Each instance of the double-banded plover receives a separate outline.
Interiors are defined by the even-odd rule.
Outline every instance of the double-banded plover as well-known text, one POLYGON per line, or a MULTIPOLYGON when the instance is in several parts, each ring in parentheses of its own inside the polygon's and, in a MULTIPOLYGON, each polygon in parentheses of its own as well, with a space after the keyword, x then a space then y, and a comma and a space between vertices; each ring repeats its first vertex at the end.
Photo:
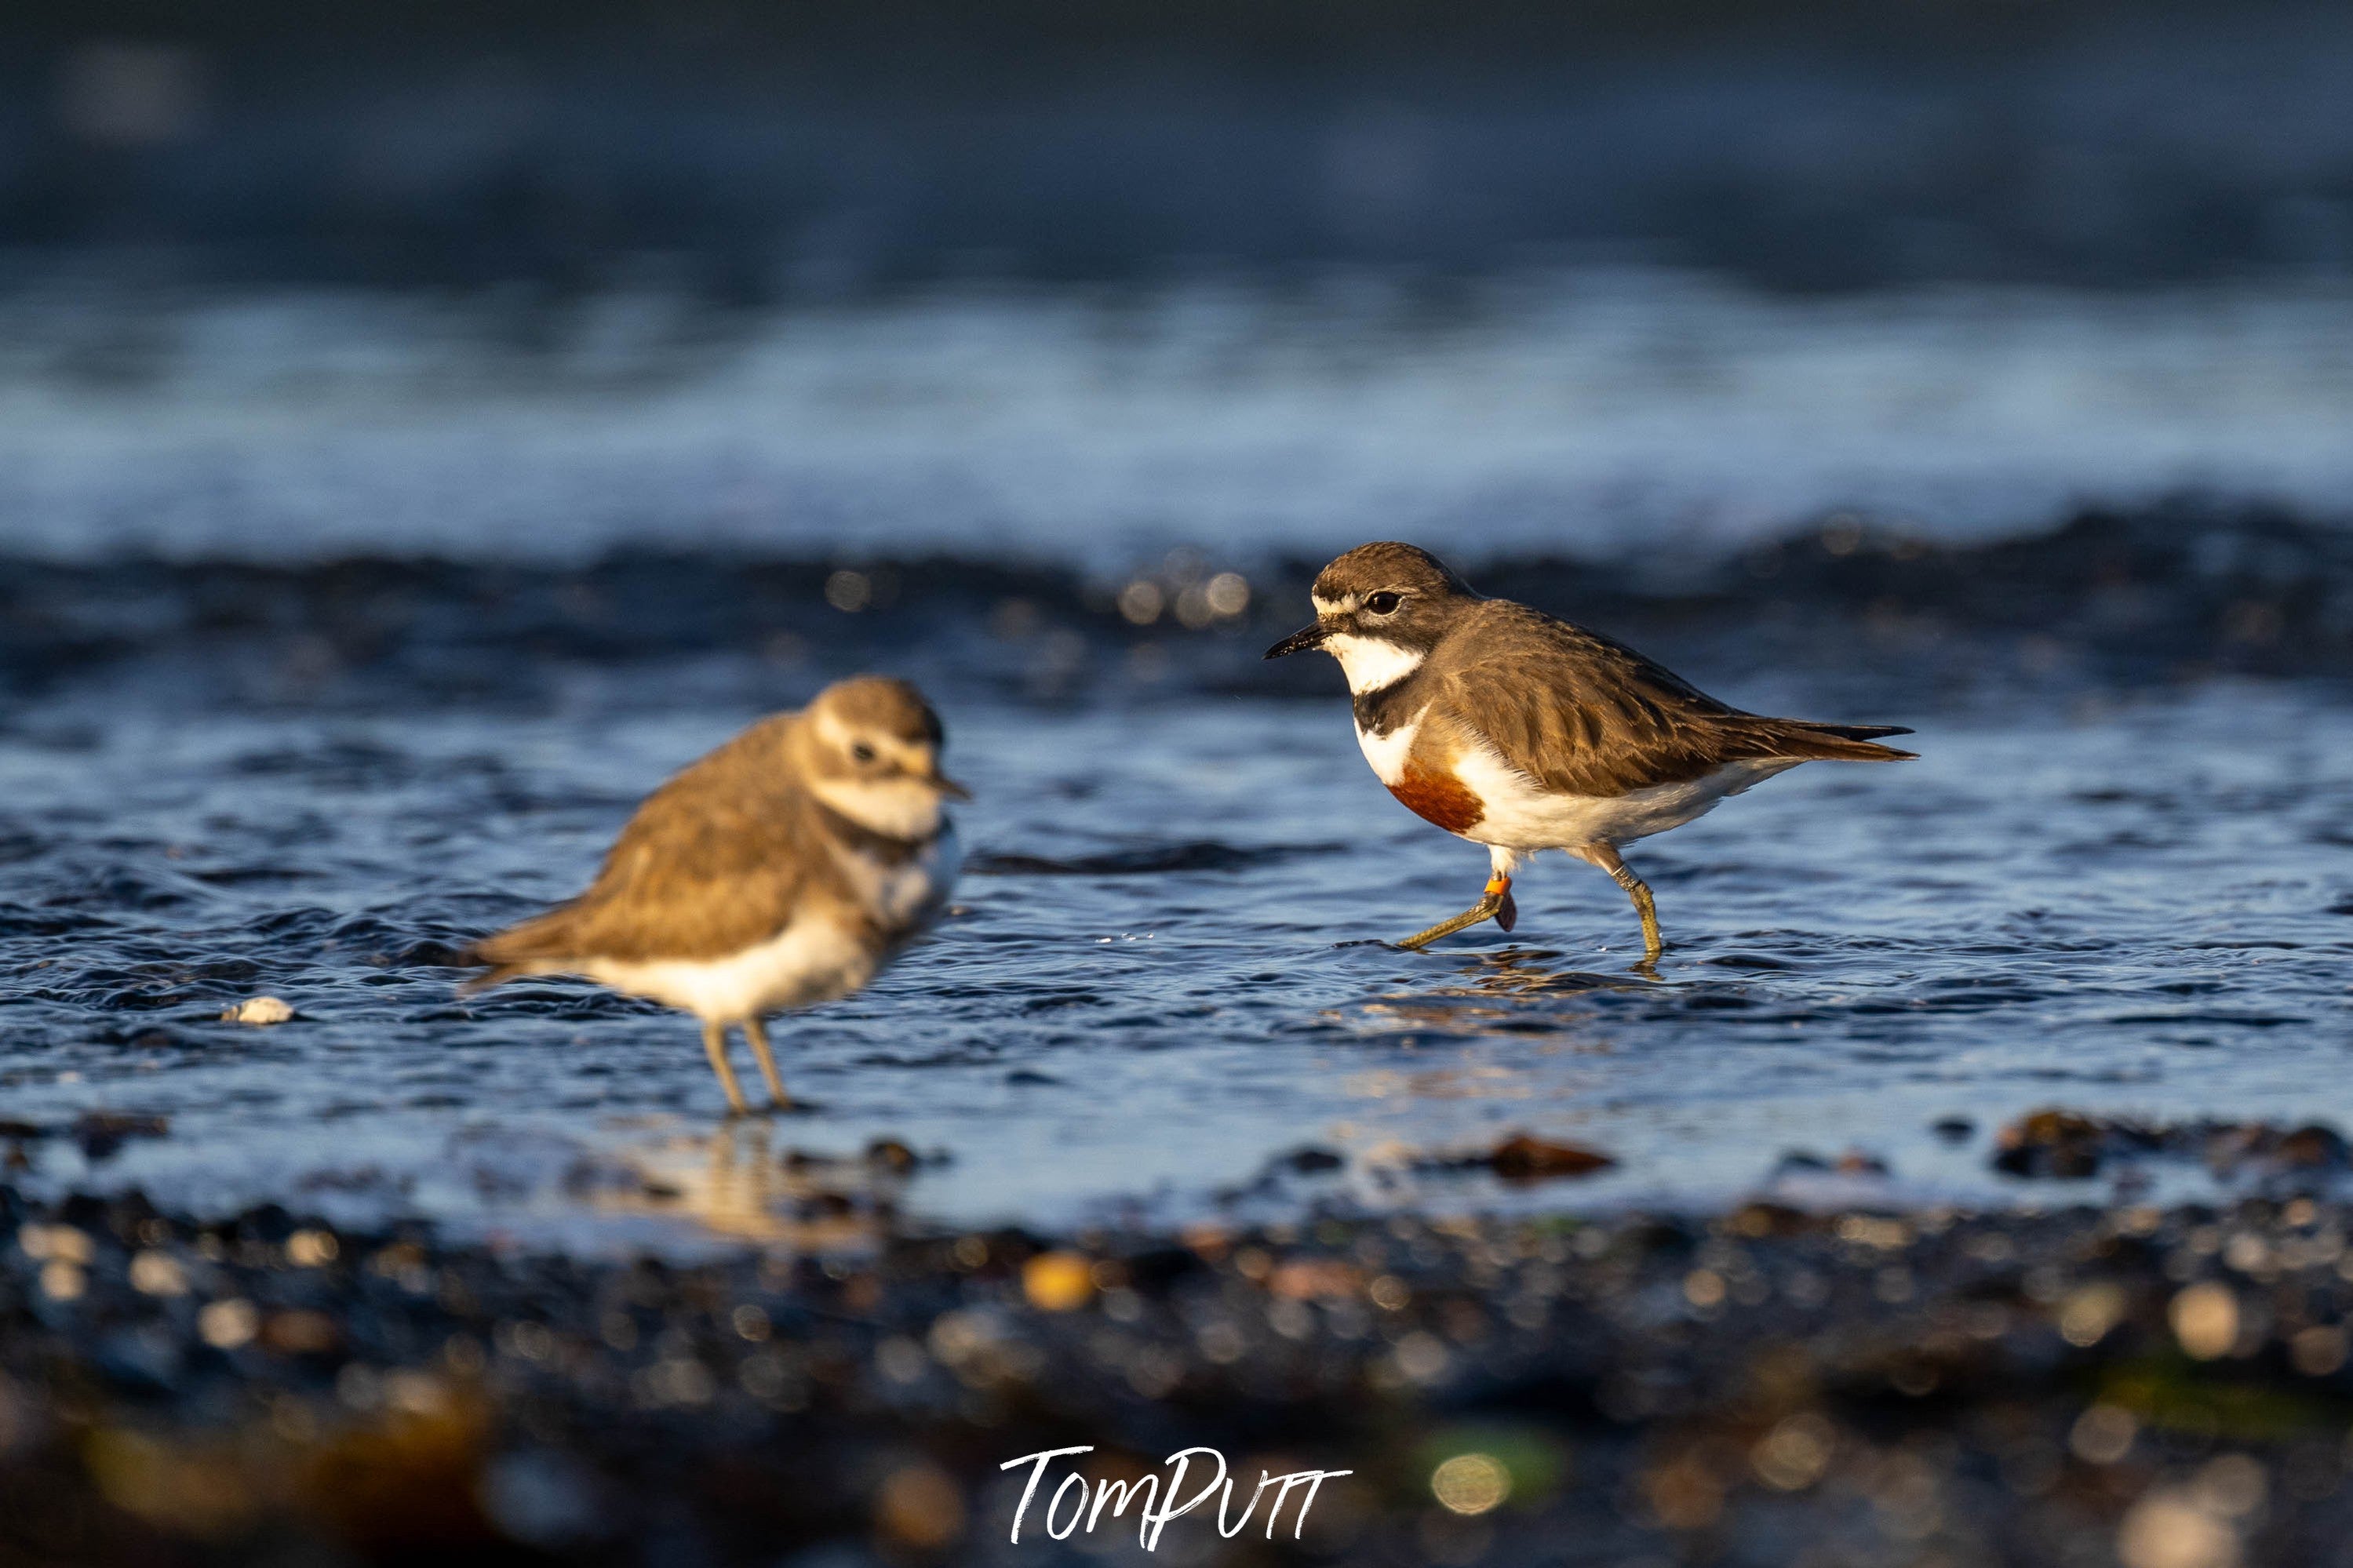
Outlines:
POLYGON ((708 1055, 733 1111, 746 1107, 727 1057, 726 1028, 740 1026, 776 1104, 790 1105, 761 1020, 769 1013, 838 998, 858 990, 940 914, 959 864, 945 803, 969 795, 940 771, 943 726, 916 689, 903 681, 867 677, 835 683, 802 710, 772 715, 678 773, 645 800, 615 843, 592 887, 576 898, 475 944, 465 960, 491 967, 465 986, 471 993, 525 974, 572 973, 697 1015, 708 1055))
POLYGON ((1754 715, 1722 703, 1623 644, 1516 603, 1481 596, 1430 552, 1405 543, 1371 542, 1342 554, 1320 573, 1312 590, 1317 622, 1270 647, 1269 659, 1318 648, 1339 660, 1352 693, 1357 739, 1375 772, 1397 798, 1421 817, 1490 850, 1491 877, 1477 905, 1401 942, 1413 950, 1488 918, 1513 929, 1512 873, 1540 849, 1559 848, 1604 870, 1629 893, 1641 918, 1648 963, 1663 952, 1651 891, 1620 857, 1624 844, 1682 826, 1769 776, 1811 760, 1900 761, 1915 754, 1876 743, 1878 738, 1912 732, 1901 726, 1831 724, 1754 715))

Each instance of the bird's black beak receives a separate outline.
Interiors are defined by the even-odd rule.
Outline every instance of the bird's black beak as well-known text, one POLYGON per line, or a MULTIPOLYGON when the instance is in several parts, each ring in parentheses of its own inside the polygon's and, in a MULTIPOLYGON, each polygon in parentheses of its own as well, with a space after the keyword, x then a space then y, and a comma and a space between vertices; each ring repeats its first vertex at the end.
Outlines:
POLYGON ((973 798, 971 791, 962 784, 942 773, 934 773, 929 782, 944 796, 949 799, 968 802, 973 798))
POLYGON ((1263 657, 1268 660, 1322 647, 1327 634, 1325 628, 1320 623, 1302 629, 1283 638, 1267 650, 1263 657))

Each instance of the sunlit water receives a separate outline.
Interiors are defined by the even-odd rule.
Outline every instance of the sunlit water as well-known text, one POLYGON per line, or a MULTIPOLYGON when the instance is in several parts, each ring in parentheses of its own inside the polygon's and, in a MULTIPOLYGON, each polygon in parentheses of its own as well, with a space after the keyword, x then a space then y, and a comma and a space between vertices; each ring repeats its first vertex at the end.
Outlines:
POLYGON ((2107 1188, 2014 1184, 1989 1168, 1993 1129, 2026 1108, 2353 1121, 2347 1067, 2353 709, 2327 680, 2114 682, 2053 643, 2017 672, 1958 640, 1896 668, 1833 636, 1778 671, 1803 605, 1684 631, 1691 678, 1758 710, 1916 726, 1923 760, 1895 767, 1809 765, 1636 852, 1674 946, 1648 977, 1625 899, 1599 873, 1555 856, 1521 879, 1517 931, 1482 927, 1420 955, 1382 945, 1472 901, 1485 859, 1391 803, 1356 753, 1336 669, 1317 700, 1257 679, 1256 649, 1305 606, 1275 605, 1253 560, 1404 534, 1479 556, 1641 544, 1670 564, 1857 504, 1945 538, 2040 527, 2076 497, 2124 500, 2191 482, 2335 510, 2353 489, 2353 293, 2253 284, 2098 299, 1990 289, 1777 300, 1685 274, 1618 272, 1411 290, 1367 280, 1056 294, 965 292, 744 321, 677 300, 461 307, 361 297, 156 301, 69 291, 0 306, 0 541, 7 556, 302 558, 440 553, 472 562, 309 623, 232 574, 99 595, 48 632, 30 602, 0 743, 0 1116, 41 1125, 15 1179, 47 1187, 132 1185, 205 1211, 267 1201, 360 1219, 407 1214, 585 1246, 727 1236, 810 1241, 890 1200, 927 1219, 1037 1225, 1356 1205, 1693 1204, 1821 1187, 1786 1157, 1873 1155, 1873 1201, 2049 1201, 2107 1188), (568 982, 534 982, 460 1002, 449 952, 582 884, 634 803, 674 768, 853 661, 919 675, 948 715, 976 867, 942 929, 864 994, 781 1025, 790 1082, 818 1111, 726 1131, 691 1020, 568 982), (1166 643, 1054 628, 1015 585, 846 622, 809 583, 790 625, 728 605, 744 646, 702 631, 694 577, 605 579, 595 601, 550 605, 497 577, 497 563, 650 544, 774 558, 955 553, 1077 563, 1100 582, 1179 544, 1252 572, 1252 619, 1166 643), (1521 1131, 1606 1151, 1608 1173, 1526 1190, 1436 1168, 1521 1131), (778 1164, 783 1153, 852 1155, 881 1138, 933 1157, 906 1178, 778 1164), (165 1117, 164 1135, 77 1140, 65 1130, 94 1110, 165 1117), (274 1028, 219 1022, 224 1007, 268 993, 301 1014, 274 1028), (1337 1169, 1277 1166, 1304 1146, 1341 1155, 1337 1169))
POLYGON ((1231 555, 1331 552, 1376 531, 1464 541, 1482 549, 1725 544, 1851 506, 1936 534, 2005 532, 2087 498, 2124 504, 2189 486, 2277 498, 2335 516, 2353 485, 2353 290, 2340 281, 2232 283, 2114 295, 1968 285, 1854 296, 1776 296, 1692 272, 1593 269, 1440 284, 1348 276, 1274 287, 1214 281, 1092 290, 951 289, 870 303, 744 316, 675 295, 446 300, 321 293, 185 298, 63 284, 0 296, 0 529, 21 546, 81 555, 124 548, 266 556, 396 551, 566 557, 626 544, 747 544, 765 550, 1018 552, 1114 570, 1179 543, 1231 555))
MULTIPOLYGON (((169 1131, 92 1159, 63 1137, 28 1143, 37 1184, 132 1184, 205 1210, 268 1200, 356 1217, 404 1212, 575 1244, 770 1235, 771 1152, 851 1153, 885 1136, 938 1156, 896 1194, 919 1215, 965 1223, 1296 1212, 1311 1200, 1457 1208, 1538 1202, 1707 1204, 1788 1181, 1785 1155, 1864 1150, 1890 1164, 1882 1201, 2052 1199, 1988 1169, 1993 1125, 2040 1104, 2156 1114, 2353 1120, 2347 1066, 2353 711, 2302 688, 2217 686, 2030 713, 1839 713, 1917 722, 1924 760, 1894 767, 1808 765, 1639 850, 1673 946, 1654 980, 1635 973, 1637 927, 1621 894, 1590 868, 1550 857, 1522 878, 1516 933, 1483 927, 1419 955, 1383 945, 1475 897, 1484 856, 1410 817, 1379 789, 1356 752, 1335 673, 1328 702, 1187 697, 1059 711, 950 693, 955 763, 978 792, 963 825, 976 856, 1029 858, 965 881, 953 917, 871 989, 781 1026, 788 1081, 820 1110, 729 1133, 691 1020, 567 982, 533 982, 460 1003, 437 950, 575 889, 638 795, 749 715, 712 700, 657 707, 664 682, 587 681, 561 713, 188 714, 127 699, 92 730, 35 706, 0 742, 0 955, 9 1004, 3 1085, 11 1117, 59 1124, 94 1109, 168 1116, 169 1131), (1594 1146, 1620 1162, 1601 1176, 1522 1192, 1415 1163, 1476 1151, 1518 1130, 1594 1146), (270 1028, 216 1021, 224 1005, 266 992, 301 1015, 270 1028), (1345 1155, 1339 1171, 1257 1179, 1303 1144, 1345 1155), (1978 1123, 1960 1143, 1929 1129, 1954 1114, 1978 1123)), ((1764 706, 1804 706, 1803 687, 1747 689, 1764 706)))

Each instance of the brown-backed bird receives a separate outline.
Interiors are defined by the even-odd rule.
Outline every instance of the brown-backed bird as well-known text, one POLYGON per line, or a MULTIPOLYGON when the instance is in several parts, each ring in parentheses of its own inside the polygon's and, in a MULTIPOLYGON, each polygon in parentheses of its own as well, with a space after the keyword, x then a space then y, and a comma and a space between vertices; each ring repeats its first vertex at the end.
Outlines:
POLYGON ((1629 893, 1641 918, 1648 963, 1664 951, 1650 889, 1620 858, 1623 845, 1685 824, 1771 775, 1811 760, 1900 761, 1915 754, 1876 743, 1878 738, 1912 732, 1902 726, 1831 724, 1754 715, 1722 703, 1625 645, 1517 603, 1482 596, 1430 553, 1409 544, 1376 542, 1347 552, 1322 570, 1312 589, 1317 622, 1269 648, 1268 658, 1320 648, 1339 659, 1352 693, 1358 741, 1372 768, 1397 798, 1425 819, 1490 850, 1491 878, 1477 905, 1403 942, 1412 949, 1492 917, 1507 931, 1514 925, 1511 875, 1536 851, 1557 847, 1606 871, 1629 893))
POLYGON ((854 993, 939 915, 959 865, 945 801, 969 796, 940 770, 943 727, 920 693, 907 682, 867 676, 833 684, 802 710, 772 715, 685 769, 648 797, 621 833, 590 889, 575 899, 475 944, 466 960, 492 967, 465 987, 470 993, 522 975, 572 973, 697 1015, 710 1060, 733 1111, 745 1106, 727 1056, 726 1028, 740 1026, 777 1105, 790 1104, 761 1021, 769 1014, 854 993))

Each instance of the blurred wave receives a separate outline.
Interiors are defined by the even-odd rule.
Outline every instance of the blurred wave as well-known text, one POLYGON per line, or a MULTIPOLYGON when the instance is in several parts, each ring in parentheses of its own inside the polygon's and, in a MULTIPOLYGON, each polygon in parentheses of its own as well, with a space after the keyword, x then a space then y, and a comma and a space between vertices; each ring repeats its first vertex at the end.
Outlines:
POLYGON ((2044 525, 2084 502, 2135 508, 2186 489, 2336 516, 2353 485, 2353 285, 2275 279, 2120 294, 1974 286, 1822 298, 1776 297, 1689 271, 1535 272, 1436 288, 1369 273, 1120 290, 957 288, 843 307, 734 310, 662 289, 554 303, 516 296, 462 301, 338 291, 177 294, 87 280, 0 299, 0 536, 16 553, 89 560, 126 553, 281 561, 392 552, 491 560, 582 561, 617 549, 723 550, 773 556, 941 553, 1115 573, 1187 545, 1227 558, 1326 554, 1371 536, 1407 535, 1459 553, 1715 553, 1843 511, 1930 539, 1981 538, 2044 525))

